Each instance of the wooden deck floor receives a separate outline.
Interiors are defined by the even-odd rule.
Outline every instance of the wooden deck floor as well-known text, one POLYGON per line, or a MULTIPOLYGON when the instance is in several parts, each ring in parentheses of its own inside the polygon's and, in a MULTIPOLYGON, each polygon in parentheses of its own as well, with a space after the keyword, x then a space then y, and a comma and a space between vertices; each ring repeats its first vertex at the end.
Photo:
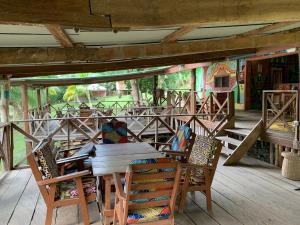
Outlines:
MULTIPOLYGON (((291 181, 281 177, 279 169, 250 158, 244 158, 240 166, 232 167, 226 167, 222 166, 224 159, 221 159, 218 168, 213 185, 213 210, 214 214, 211 216, 207 214, 203 196, 197 192, 194 196, 190 196, 186 202, 186 208, 183 214, 176 214, 176 224, 181 225, 236 225, 240 224, 251 225, 298 225, 300 220, 300 191, 294 190, 300 187, 300 182, 291 181)), ((44 225, 45 210, 46 210, 44 202, 29 169, 9 172, 1 181, 0 186, 0 225, 44 225)), ((61 208, 56 211, 53 220, 53 225, 75 225, 82 224, 78 206, 61 208)), ((92 224, 101 224, 96 204, 89 204, 92 224)))

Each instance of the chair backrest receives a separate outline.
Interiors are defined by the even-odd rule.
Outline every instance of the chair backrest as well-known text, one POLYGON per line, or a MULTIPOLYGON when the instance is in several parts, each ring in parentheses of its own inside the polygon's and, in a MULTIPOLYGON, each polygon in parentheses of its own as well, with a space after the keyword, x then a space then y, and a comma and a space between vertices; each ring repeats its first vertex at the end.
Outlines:
MULTIPOLYGON (((58 169, 56 163, 55 158, 52 153, 51 148, 51 139, 44 139, 36 146, 32 152, 27 155, 27 160, 34 176, 37 182, 46 179, 50 179, 59 176, 58 169)), ((39 188, 45 201, 46 203, 48 199, 48 192, 46 187, 44 186, 39 186, 39 188)))
POLYGON ((200 135, 197 135, 193 146, 189 160, 189 163, 201 166, 208 166, 212 168, 213 168, 213 174, 211 175, 214 175, 214 170, 216 169, 220 155, 222 147, 222 146, 221 142, 215 139, 208 137, 200 135))
POLYGON ((174 151, 179 151, 184 152, 187 147, 188 146, 190 137, 192 132, 191 130, 192 129, 187 126, 183 125, 184 126, 180 126, 176 131, 175 135, 174 135, 172 144, 171 149, 174 151))
POLYGON ((108 144, 124 143, 128 143, 127 130, 127 124, 124 122, 116 120, 112 120, 112 121, 105 123, 102 126, 102 133, 103 143, 108 144))
MULTIPOLYGON (((159 209, 158 219, 166 219, 174 216, 174 211, 177 193, 179 185, 181 170, 179 162, 174 161, 169 158, 161 158, 159 159, 152 159, 136 160, 132 161, 127 170, 125 178, 125 187, 124 187, 126 195, 125 212, 125 219, 128 215, 128 210, 152 208, 159 209)), ((137 218, 130 218, 136 221, 143 222, 140 215, 131 215, 137 218)), ((143 213, 151 213, 144 209, 143 213)))

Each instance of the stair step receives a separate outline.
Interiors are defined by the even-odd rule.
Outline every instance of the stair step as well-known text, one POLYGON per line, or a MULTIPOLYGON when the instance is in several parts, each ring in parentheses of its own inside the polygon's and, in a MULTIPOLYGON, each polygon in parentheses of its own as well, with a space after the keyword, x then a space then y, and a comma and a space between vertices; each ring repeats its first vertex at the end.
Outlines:
POLYGON ((233 145, 238 146, 241 144, 241 141, 227 136, 217 136, 216 139, 222 141, 222 142, 226 142, 233 145))
POLYGON ((221 152, 223 155, 230 156, 233 152, 235 150, 231 149, 228 149, 230 148, 223 147, 221 152))
POLYGON ((225 129, 226 132, 227 130, 227 132, 235 134, 244 136, 248 136, 250 134, 251 130, 240 128, 236 128, 234 129, 225 129))

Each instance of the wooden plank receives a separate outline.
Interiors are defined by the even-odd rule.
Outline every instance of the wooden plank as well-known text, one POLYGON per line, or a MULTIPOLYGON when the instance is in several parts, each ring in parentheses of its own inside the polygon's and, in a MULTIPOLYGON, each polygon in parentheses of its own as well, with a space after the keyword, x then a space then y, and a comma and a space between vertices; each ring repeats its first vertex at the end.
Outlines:
POLYGON ((79 214, 78 206, 76 205, 69 205, 71 206, 66 206, 58 208, 57 211, 56 221, 55 225, 78 225, 79 219, 79 217, 78 212, 79 214))
POLYGON ((239 146, 242 142, 242 141, 226 136, 219 136, 215 137, 216 139, 221 141, 227 143, 237 146, 239 146))
POLYGON ((258 138, 261 134, 263 127, 263 125, 262 120, 258 122, 251 131, 251 133, 247 136, 244 139, 240 144, 227 159, 224 163, 224 165, 230 165, 235 164, 249 151, 252 146, 257 140, 258 138))
MULTIPOLYGON (((265 208, 262 211, 257 202, 252 200, 249 195, 243 195, 234 188, 233 190, 232 186, 233 184, 228 185, 228 179, 226 185, 225 182, 220 183, 218 178, 214 180, 213 188, 219 193, 231 201, 236 205, 235 207, 236 213, 241 214, 239 215, 234 214, 238 219, 243 221, 244 224, 266 224, 279 225, 284 223, 284 219, 279 218, 272 214, 272 210, 269 208, 265 208)), ((231 208, 230 213, 235 213, 231 208)), ((227 207, 222 205, 223 208, 227 207)), ((215 195, 213 191, 213 196, 215 195)))
POLYGON ((101 48, 29 48, 0 48, 0 64, 19 64, 56 62, 93 61, 100 62, 116 60, 126 60, 134 58, 142 58, 157 57, 161 58, 167 56, 183 55, 221 51, 233 50, 251 48, 256 48, 269 47, 290 44, 295 44, 296 47, 300 42, 300 31, 291 31, 262 36, 236 37, 224 39, 204 40, 199 40, 166 44, 146 44, 138 45, 101 48))
POLYGON ((8 224, 9 221, 11 217, 24 190, 31 176, 31 171, 26 169, 27 170, 21 170, 17 177, 17 179, 14 179, 14 182, 12 182, 7 190, 2 195, 0 199, 0 209, 1 207, 0 214, 0 220, 2 224, 8 224))
MULTIPOLYGON (((42 195, 39 195, 39 196, 32 219, 30 225, 40 225, 45 223, 45 221, 47 209, 44 201, 42 195)), ((53 212, 52 224, 54 225, 56 220, 57 210, 58 209, 54 209, 53 212)))
POLYGON ((240 128, 236 128, 232 129, 225 129, 226 132, 227 130, 227 132, 239 135, 246 136, 250 134, 251 130, 240 128))
POLYGON ((12 171, 11 171, 6 174, 5 173, 5 177, 2 177, 0 180, 0 200, 2 196, 5 192, 6 193, 7 190, 10 186, 12 182, 14 182, 16 176, 19 174, 20 170, 14 170, 12 171))
POLYGON ((184 213, 190 218, 191 218, 194 223, 194 224, 209 225, 218 225, 218 223, 212 218, 203 210, 194 203, 191 199, 187 198, 185 202, 184 213))
POLYGON ((51 33, 61 46, 67 48, 74 47, 74 43, 73 45, 72 41, 61 26, 56 24, 49 24, 44 26, 46 26, 46 27, 49 31, 51 33))
MULTIPOLYGON (((227 225, 239 225, 243 224, 243 223, 233 216, 229 212, 225 210, 220 206, 213 201, 212 204, 213 213, 212 217, 218 224, 227 225)), ((198 192, 194 192, 196 193, 190 196, 190 197, 193 202, 199 207, 207 213, 206 200, 204 195, 198 192)))
POLYGON ((184 26, 175 31, 171 33, 162 39, 161 43, 166 43, 175 42, 180 38, 194 30, 197 27, 191 26, 184 26))
MULTIPOLYGON (((216 179, 214 183, 214 187, 218 186, 217 190, 223 193, 227 192, 223 188, 230 190, 231 194, 228 198, 237 200, 238 198, 232 196, 239 194, 243 196, 256 204, 256 208, 265 208, 264 212, 268 214, 263 217, 271 219, 270 224, 278 224, 283 223, 292 224, 296 224, 297 218, 295 214, 299 209, 300 205, 298 204, 300 197, 277 186, 264 180, 259 178, 255 174, 254 176, 246 171, 242 169, 238 169, 230 167, 224 167, 216 173, 216 179)), ((247 209, 253 211, 249 206, 247 209)))
POLYGON ((9 225, 18 225, 22 224, 29 225, 33 216, 35 209, 39 194, 39 190, 36 184, 35 180, 33 176, 32 175, 19 201, 8 224, 9 225))

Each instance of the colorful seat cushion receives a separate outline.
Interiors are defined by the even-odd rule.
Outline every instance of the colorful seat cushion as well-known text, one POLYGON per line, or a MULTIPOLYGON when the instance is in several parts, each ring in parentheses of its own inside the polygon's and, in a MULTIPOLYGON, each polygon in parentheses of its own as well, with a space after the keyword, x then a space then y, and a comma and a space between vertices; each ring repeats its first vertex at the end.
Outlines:
POLYGON ((170 210, 168 206, 164 207, 155 207, 145 208, 139 209, 129 210, 128 214, 127 221, 128 224, 135 223, 140 223, 158 220, 163 219, 167 219, 170 215, 170 210))
POLYGON ((213 161, 217 144, 217 141, 208 137, 197 135, 195 139, 195 142, 193 146, 189 160, 189 164, 190 163, 202 166, 211 166, 213 161))
MULTIPOLYGON (((67 199, 74 198, 78 197, 79 194, 78 193, 75 181, 68 181, 66 182, 62 182, 59 184, 58 193, 58 198, 62 200, 63 199, 67 199)), ((83 187, 85 195, 86 196, 88 196, 94 193, 96 193, 96 183, 95 178, 91 177, 85 177, 83 178, 82 179, 83 187)))
POLYGON ((50 140, 44 140, 44 141, 40 143, 34 151, 34 154, 37 160, 37 162, 42 173, 44 179, 50 179, 59 176, 57 165, 54 157, 52 153, 50 144, 50 140))
POLYGON ((128 142, 127 131, 127 125, 126 123, 121 121, 113 120, 113 121, 106 123, 105 122, 102 126, 102 133, 103 143, 108 144, 122 143, 126 143, 128 142))
POLYGON ((175 136, 174 136, 171 148, 174 151, 179 151, 183 152, 187 148, 188 142, 190 138, 191 133, 191 129, 189 127, 185 126, 180 126, 178 130, 176 132, 175 136))

